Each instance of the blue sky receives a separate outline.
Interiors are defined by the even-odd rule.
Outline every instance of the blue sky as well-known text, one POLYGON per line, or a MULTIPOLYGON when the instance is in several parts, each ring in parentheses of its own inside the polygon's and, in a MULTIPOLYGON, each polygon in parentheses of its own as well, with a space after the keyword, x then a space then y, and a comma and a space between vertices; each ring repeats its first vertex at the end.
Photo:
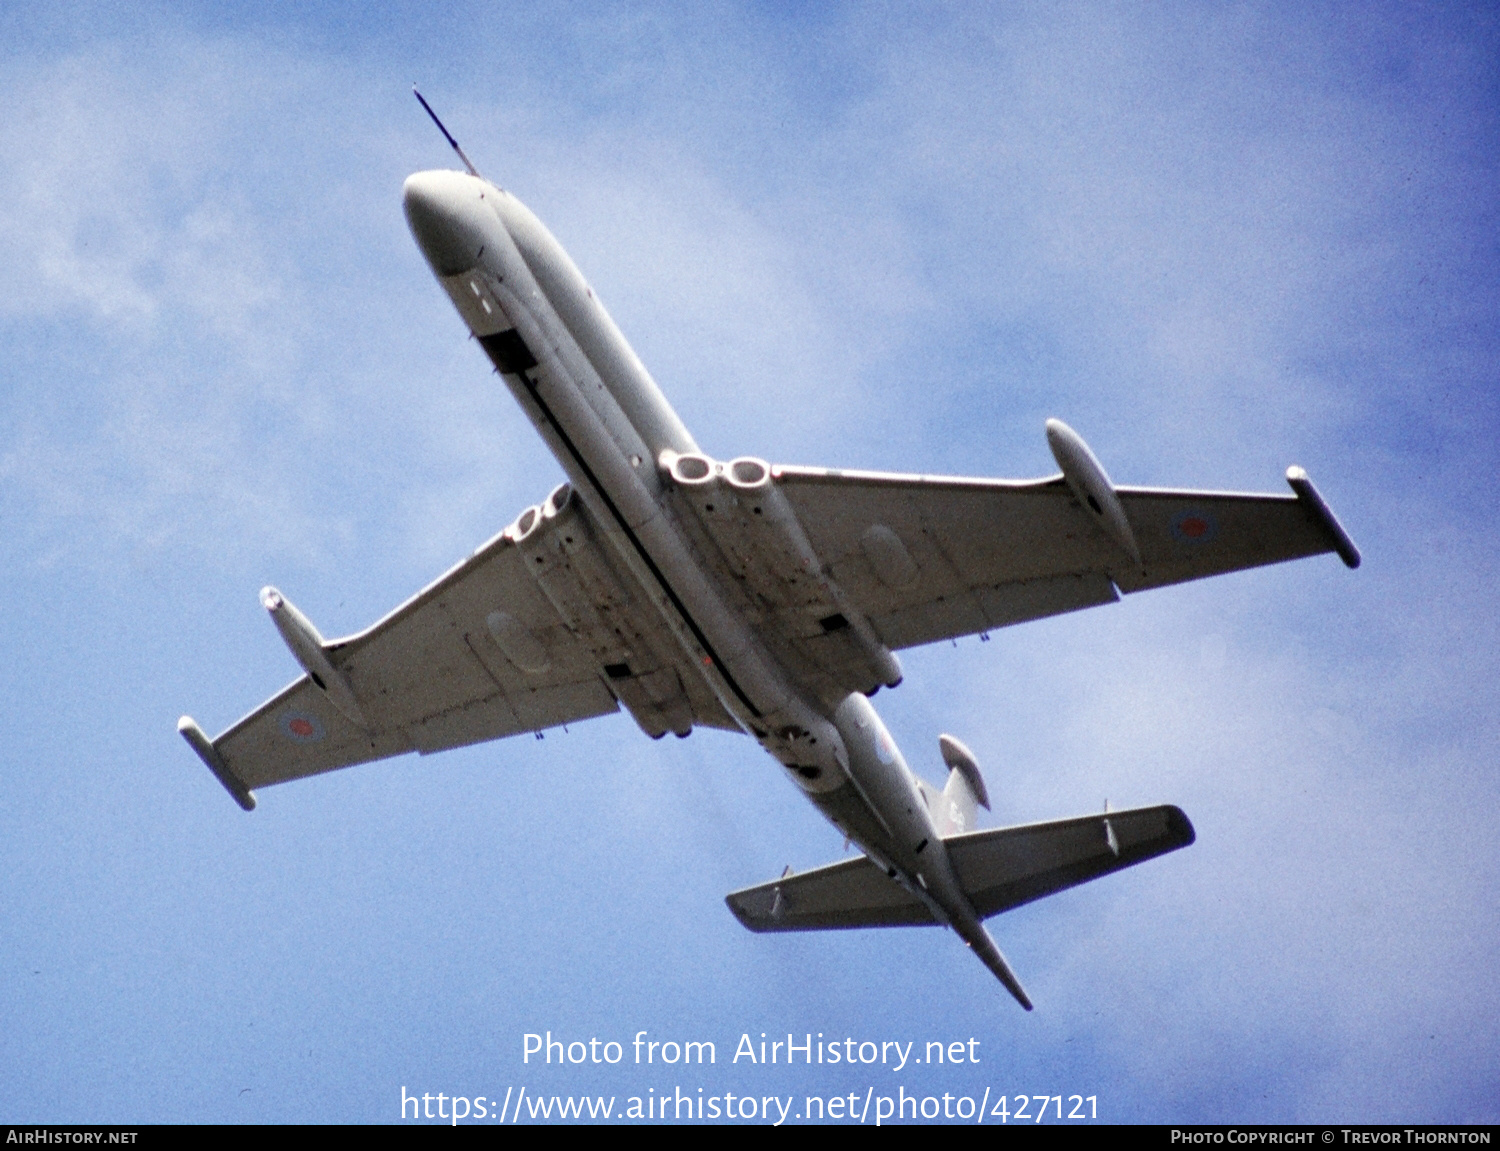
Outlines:
POLYGON ((0 125, 0 548, 7 586, 0 848, 0 1118, 22 1122, 395 1121, 402 1089, 450 1094, 720 1092, 1092 1095, 1111 1121, 1497 1121, 1497 1055, 1497 531, 1497 19, 1483 6, 799 6, 393 5, 352 19, 345 5, 78 5, 0 15, 10 114, 0 125), (1164 801, 1182 805, 1200 834, 1191 849, 990 922, 1039 1009, 1026 1016, 951 937, 925 930, 755 937, 726 912, 725 891, 839 856, 842 843, 749 740, 709 731, 653 745, 623 715, 529 739, 379 764, 264 791, 257 813, 240 813, 174 733, 184 711, 216 734, 295 673, 255 594, 275 582, 329 635, 362 628, 543 496, 562 475, 472 346, 408 236, 398 202, 403 177, 452 160, 408 91, 417 79, 480 168, 526 200, 570 250, 706 451, 786 462, 1020 477, 1051 472, 1042 422, 1058 415, 1084 434, 1118 482, 1278 491, 1287 464, 1305 465, 1366 554, 1358 573, 1328 557, 1132 597, 1119 605, 906 654, 907 682, 877 701, 912 765, 937 780, 940 730, 974 747, 1003 823, 1164 801), (876 1041, 979 1040, 979 1065, 786 1069, 729 1063, 739 1036, 792 1033, 876 1041), (547 1030, 570 1039, 712 1039, 720 1062, 703 1070, 522 1066, 522 1035, 547 1030))

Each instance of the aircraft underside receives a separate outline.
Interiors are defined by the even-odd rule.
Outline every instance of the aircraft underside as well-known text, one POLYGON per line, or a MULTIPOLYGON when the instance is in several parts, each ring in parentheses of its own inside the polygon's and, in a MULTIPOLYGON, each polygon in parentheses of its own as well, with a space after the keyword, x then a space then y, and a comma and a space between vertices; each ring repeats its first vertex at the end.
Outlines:
POLYGON ((1251 495, 1116 487, 1073 429, 1050 420, 1046 434, 1061 474, 1027 482, 773 466, 751 455, 721 462, 701 453, 562 248, 517 199, 472 173, 422 172, 406 181, 406 212, 415 238, 470 332, 560 462, 569 479, 438 580, 362 633, 329 641, 276 589, 261 599, 305 674, 212 741, 186 716, 178 729, 230 793, 248 811, 257 788, 404 752, 429 753, 625 710, 649 737, 687 736, 695 726, 747 732, 863 855, 731 893, 727 906, 753 932, 936 924, 953 928, 1025 1007, 1032 1005, 982 924, 1001 911, 1192 843, 1193 826, 1177 807, 1153 807, 987 831, 975 826, 988 797, 973 753, 949 735, 939 745, 949 774, 939 789, 913 773, 867 697, 902 680, 897 650, 1117 601, 1120 594, 1332 550, 1355 566, 1359 554, 1300 468, 1288 472, 1292 495, 1251 495))

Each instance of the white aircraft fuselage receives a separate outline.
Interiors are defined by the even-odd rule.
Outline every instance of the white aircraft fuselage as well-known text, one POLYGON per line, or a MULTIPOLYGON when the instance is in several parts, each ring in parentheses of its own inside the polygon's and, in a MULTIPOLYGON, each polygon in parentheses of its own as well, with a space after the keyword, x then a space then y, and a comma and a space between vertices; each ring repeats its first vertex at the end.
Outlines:
POLYGON ((657 612, 725 711, 781 765, 786 775, 833 824, 961 937, 1025 1007, 1031 1004, 961 888, 930 806, 932 794, 910 769, 864 691, 824 695, 798 678, 776 654, 776 641, 735 605, 735 573, 723 557, 697 544, 717 501, 732 501, 766 522, 782 557, 802 557, 797 577, 817 583, 823 599, 838 606, 834 625, 851 635, 868 667, 869 693, 901 681, 900 664, 824 569, 773 481, 769 464, 747 457, 721 464, 704 455, 563 248, 519 199, 481 178, 457 171, 418 172, 404 183, 405 210, 413 235, 435 273, 527 416, 553 452, 608 548, 616 574, 625 574, 657 612))

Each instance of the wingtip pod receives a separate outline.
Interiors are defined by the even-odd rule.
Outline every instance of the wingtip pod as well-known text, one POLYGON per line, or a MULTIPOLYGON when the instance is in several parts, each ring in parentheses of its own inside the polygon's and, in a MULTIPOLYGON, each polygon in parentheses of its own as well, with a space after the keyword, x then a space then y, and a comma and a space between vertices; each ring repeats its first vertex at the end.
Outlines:
POLYGON ((206 735, 190 716, 182 716, 177 724, 179 733, 244 811, 253 811, 256 807, 256 797, 232 772, 206 735))
POLYGON ((1288 468, 1286 475, 1287 482, 1303 506, 1329 538, 1334 550, 1349 569, 1355 569, 1360 566, 1362 559, 1360 552, 1311 481, 1304 468, 1295 465, 1288 468))

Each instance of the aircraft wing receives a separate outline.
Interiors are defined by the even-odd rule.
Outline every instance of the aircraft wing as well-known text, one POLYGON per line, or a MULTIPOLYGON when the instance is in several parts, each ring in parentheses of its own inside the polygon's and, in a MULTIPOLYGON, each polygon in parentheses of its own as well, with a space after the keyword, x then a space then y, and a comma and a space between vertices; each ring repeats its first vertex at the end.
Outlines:
POLYGON ((186 718, 180 729, 243 807, 254 806, 247 790, 411 751, 422 754, 578 721, 619 709, 590 652, 575 638, 525 570, 518 550, 503 533, 366 631, 324 645, 330 661, 350 682, 369 726, 363 729, 347 718, 305 674, 211 742, 186 718))
POLYGON ((1351 567, 1358 563, 1357 551, 1299 468, 1287 473, 1296 495, 1249 494, 1122 487, 1115 489, 1140 548, 1139 566, 1085 511, 1062 475, 1030 482, 908 475, 779 466, 772 473, 828 570, 890 648, 906 648, 1110 602, 1125 593, 1336 550, 1351 567))
MULTIPOLYGON (((1192 844, 1196 835, 1185 813, 1173 806, 1160 806, 955 835, 943 839, 959 882, 981 919, 1192 844)), ((730 893, 725 902, 744 926, 757 932, 927 925, 937 922, 926 906, 867 857, 861 856, 730 893)))

